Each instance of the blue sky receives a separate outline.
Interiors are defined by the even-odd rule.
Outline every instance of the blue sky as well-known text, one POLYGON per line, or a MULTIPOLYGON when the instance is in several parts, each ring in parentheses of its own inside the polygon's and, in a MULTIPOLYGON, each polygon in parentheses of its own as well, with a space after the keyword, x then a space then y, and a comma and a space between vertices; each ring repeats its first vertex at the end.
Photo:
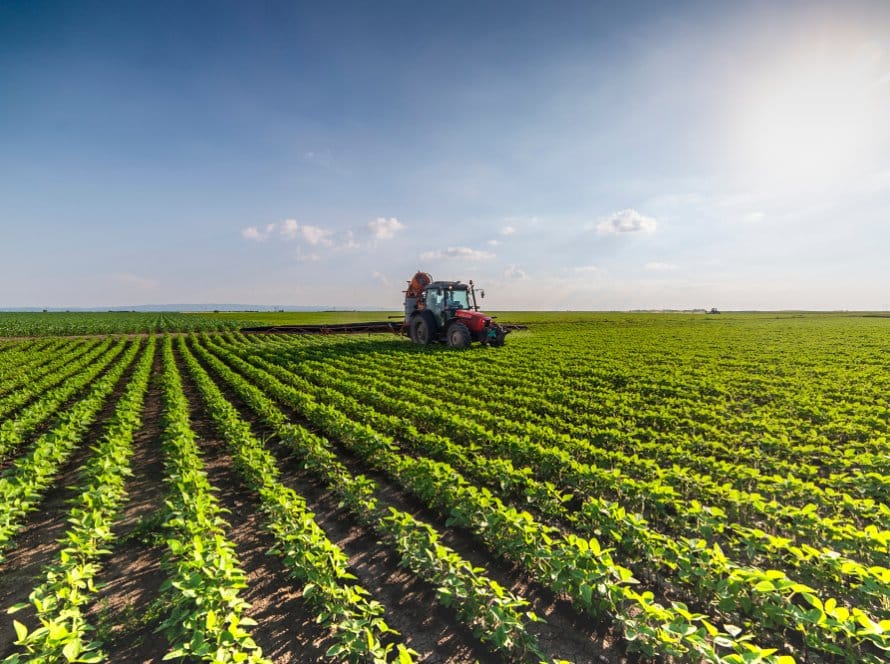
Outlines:
POLYGON ((507 3, 467 2, 261 3, 229 2, 0 2, 0 306, 105 306, 187 302, 399 307, 402 284, 419 268, 443 279, 473 279, 485 285, 491 309, 609 309, 718 307, 726 309, 890 309, 890 2, 507 3))

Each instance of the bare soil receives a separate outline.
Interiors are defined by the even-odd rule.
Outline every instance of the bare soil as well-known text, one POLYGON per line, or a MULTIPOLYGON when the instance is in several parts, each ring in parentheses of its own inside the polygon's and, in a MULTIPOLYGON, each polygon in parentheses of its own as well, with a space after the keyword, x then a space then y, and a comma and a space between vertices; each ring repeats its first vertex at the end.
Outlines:
POLYGON ((126 485, 128 500, 116 522, 114 530, 117 540, 110 556, 102 561, 102 570, 97 580, 101 589, 87 614, 88 620, 97 627, 111 662, 150 662, 160 660, 166 650, 166 641, 154 630, 164 615, 157 608, 159 588, 165 577, 160 565, 164 549, 162 542, 157 540, 157 526, 151 521, 159 516, 165 493, 163 462, 161 448, 161 394, 158 379, 160 372, 160 353, 156 353, 151 382, 142 413, 142 427, 134 437, 134 452, 131 462, 133 473, 126 485))

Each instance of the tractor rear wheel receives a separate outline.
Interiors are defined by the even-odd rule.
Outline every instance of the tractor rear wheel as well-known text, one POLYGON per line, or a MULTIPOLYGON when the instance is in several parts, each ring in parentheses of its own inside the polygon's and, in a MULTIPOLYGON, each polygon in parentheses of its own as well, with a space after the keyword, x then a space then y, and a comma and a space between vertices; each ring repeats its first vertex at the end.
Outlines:
POLYGON ((411 321, 409 330, 412 341, 417 344, 426 346, 432 342, 434 336, 435 324, 432 314, 427 311, 423 311, 414 317, 411 321))
POLYGON ((464 349, 470 346, 471 340, 471 336, 468 328, 463 323, 455 322, 449 326, 447 333, 447 345, 452 348, 459 349, 464 349))

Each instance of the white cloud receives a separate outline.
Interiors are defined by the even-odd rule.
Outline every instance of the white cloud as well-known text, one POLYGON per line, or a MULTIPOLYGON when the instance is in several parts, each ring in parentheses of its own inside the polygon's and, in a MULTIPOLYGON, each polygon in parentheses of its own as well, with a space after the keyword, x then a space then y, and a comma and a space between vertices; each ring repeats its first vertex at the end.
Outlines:
POLYGON ((299 233, 302 239, 312 246, 320 245, 329 247, 333 245, 332 235, 332 231, 319 227, 306 224, 302 224, 299 228, 299 233))
POLYGON ((501 243, 496 239, 491 239, 487 241, 487 244, 490 246, 497 246, 501 243))
POLYGON ((493 253, 479 250, 475 250, 467 247, 450 247, 444 250, 430 251, 425 252, 420 255, 421 260, 466 260, 471 261, 492 259, 496 256, 493 253))
POLYGON ((572 268, 572 272, 577 273, 583 274, 587 274, 600 273, 602 269, 594 265, 587 265, 585 266, 577 266, 572 268))
MULTIPOLYGON (((277 236, 287 241, 297 241, 303 245, 317 249, 328 249, 332 251, 353 250, 369 245, 356 240, 356 231, 349 229, 342 231, 337 231, 319 226, 303 223, 291 218, 275 223, 271 223, 264 227, 250 226, 243 229, 240 234, 247 240, 261 242, 273 236, 277 236)), ((405 226, 395 218, 379 218, 367 224, 367 229, 375 239, 389 239, 405 226)), ((317 253, 303 253, 301 249, 298 253, 298 261, 318 261, 324 256, 317 253)))
POLYGON ((250 226, 243 229, 241 233, 244 238, 253 241, 265 241, 275 229, 276 224, 269 224, 262 230, 255 226, 250 226))
POLYGON ((396 218, 386 218, 380 217, 368 223, 367 227, 372 236, 376 239, 390 239, 394 237, 395 233, 404 228, 404 225, 396 218))
MULTIPOLYGON (((276 233, 288 241, 299 239, 313 246, 319 245, 329 247, 334 245, 334 235, 333 231, 316 226, 301 223, 294 219, 290 218, 277 223, 270 223, 262 230, 253 225, 242 230, 242 236, 248 240, 263 241, 276 233)), ((352 232, 348 232, 345 236, 345 243, 349 245, 354 244, 352 232)))
POLYGON ((302 248, 298 248, 295 256, 298 262, 315 262, 319 261, 321 257, 315 253, 305 253, 302 248))
POLYGON ((761 221, 765 218, 765 214, 760 211, 754 211, 744 215, 743 220, 748 223, 757 223, 761 221))
POLYGON ((509 280, 524 280, 528 279, 527 273, 514 264, 510 264, 504 273, 504 277, 509 280))
POLYGON ((501 235, 508 236, 512 235, 516 233, 516 231, 515 227, 507 225, 507 226, 502 227, 500 231, 501 235))
POLYGON ((378 271, 374 271, 372 274, 372 278, 379 280, 383 285, 388 287, 391 286, 391 281, 382 273, 378 271))
POLYGON ((256 226, 250 226, 242 229, 241 234, 245 239, 262 242, 268 239, 276 232, 288 240, 294 239, 300 234, 301 225, 294 219, 286 219, 279 223, 272 223, 268 224, 262 229, 256 226))
POLYGON ((348 230, 343 233, 343 238, 338 247, 342 249, 356 249, 360 247, 359 243, 355 239, 355 235, 353 231, 348 230))
POLYGON ((280 231, 283 236, 289 239, 294 239, 298 236, 300 229, 299 223, 294 219, 287 219, 281 222, 280 231))
POLYGON ((607 217, 600 220, 597 224, 596 229, 599 234, 610 234, 615 235, 625 233, 635 233, 639 232, 650 233, 654 232, 657 226, 657 222, 654 218, 643 215, 633 209, 625 209, 614 213, 607 217))
POLYGON ((671 271, 677 269, 677 265, 672 263, 667 262, 651 261, 644 264, 644 269, 654 271, 671 271))

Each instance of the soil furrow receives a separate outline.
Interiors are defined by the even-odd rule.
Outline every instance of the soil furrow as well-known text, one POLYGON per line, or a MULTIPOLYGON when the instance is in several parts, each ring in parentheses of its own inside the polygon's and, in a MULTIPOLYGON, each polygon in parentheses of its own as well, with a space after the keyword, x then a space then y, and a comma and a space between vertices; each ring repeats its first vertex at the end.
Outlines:
MULTIPOLYGON (((0 564, 0 607, 4 609, 15 604, 26 602, 35 585, 41 581, 43 568, 54 561, 60 550, 59 538, 63 536, 68 526, 67 518, 70 507, 69 502, 77 493, 80 470, 92 452, 91 447, 104 433, 109 419, 113 413, 119 399, 130 380, 139 356, 133 362, 115 386, 113 392, 107 399, 96 419, 84 435, 80 444, 64 465, 52 487, 45 494, 38 510, 30 515, 23 527, 16 535, 4 563, 0 564)), ((12 651, 15 637, 10 622, 0 633, 0 659, 12 651)), ((29 607, 15 614, 16 619, 26 624, 34 624, 34 609, 29 607)))
POLYGON ((163 615, 157 603, 159 595, 158 589, 165 576, 159 564, 165 547, 157 538, 156 518, 160 513, 165 491, 161 440, 161 393, 158 380, 162 355, 157 352, 152 370, 152 376, 142 413, 142 427, 134 434, 132 464, 133 474, 126 483, 127 500, 115 524, 114 531, 117 538, 109 556, 102 560, 102 569, 98 576, 99 593, 87 614, 88 619, 96 628, 111 662, 155 662, 162 658, 167 646, 165 639, 153 631, 163 615))
POLYGON ((227 535, 235 545, 238 557, 248 579, 248 586, 240 595, 253 606, 246 613, 259 624, 249 630, 265 655, 279 664, 302 661, 320 661, 330 644, 330 633, 315 621, 317 613, 303 598, 299 582, 292 579, 278 556, 268 553, 275 543, 274 537, 263 528, 263 516, 257 495, 244 485, 233 466, 232 460, 203 406, 200 395, 181 360, 178 364, 185 394, 189 402, 191 426, 199 442, 208 479, 214 487, 221 505, 229 511, 225 517, 230 527, 227 535))
POLYGON ((299 464, 235 394, 209 370, 226 397, 250 423, 257 436, 269 440, 270 449, 278 458, 282 482, 304 497, 317 522, 325 531, 329 539, 346 553, 352 570, 361 585, 386 607, 386 622, 399 632, 406 645, 419 653, 421 661, 432 663, 495 662, 502 661, 486 650, 452 611, 438 604, 434 587, 400 566, 398 555, 381 542, 373 532, 357 523, 350 513, 339 506, 337 497, 300 468, 299 464))

